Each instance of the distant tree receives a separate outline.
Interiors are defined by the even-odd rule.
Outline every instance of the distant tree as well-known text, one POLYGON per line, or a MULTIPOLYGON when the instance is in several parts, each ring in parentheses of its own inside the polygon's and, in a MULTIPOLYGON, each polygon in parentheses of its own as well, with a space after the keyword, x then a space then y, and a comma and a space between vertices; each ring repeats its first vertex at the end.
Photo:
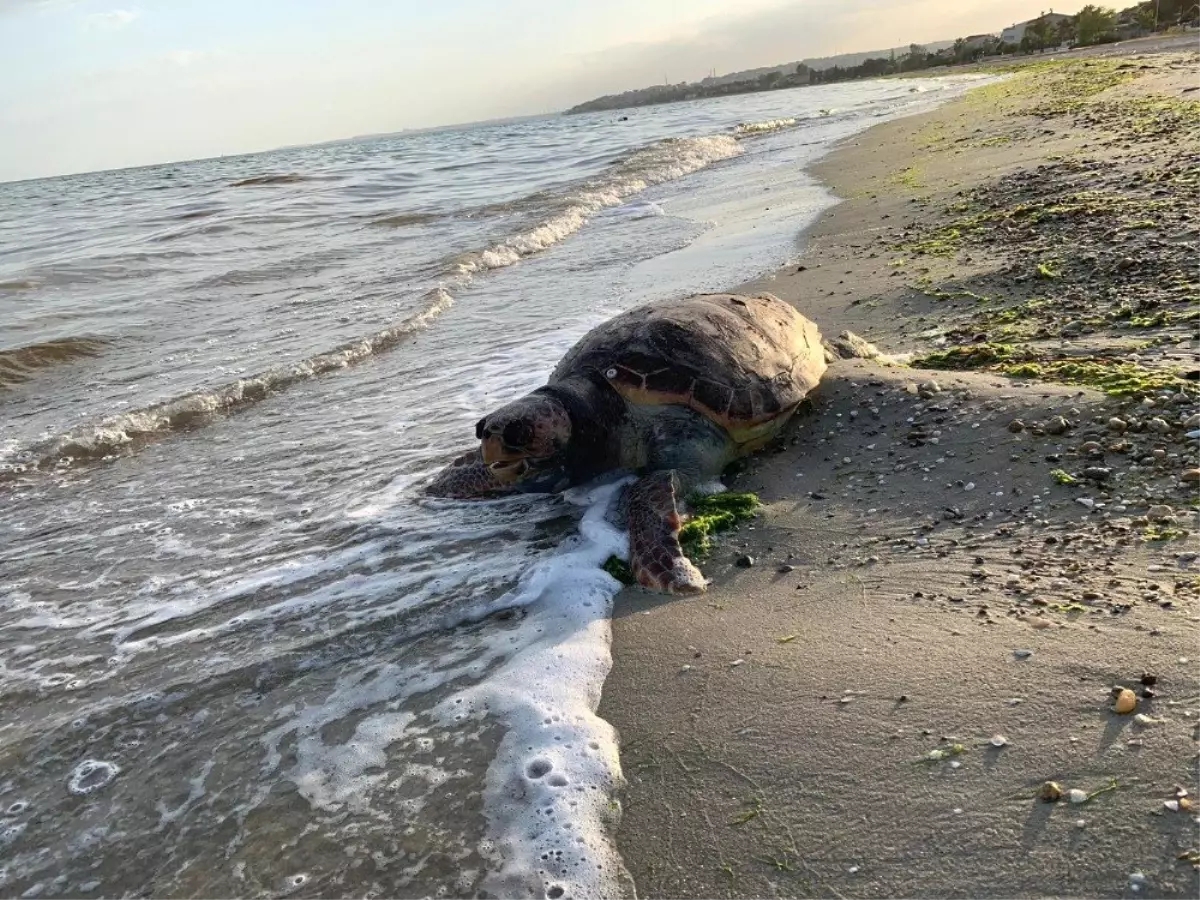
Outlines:
POLYGON ((1057 45, 1068 44, 1074 41, 1076 33, 1076 19, 1064 19, 1059 21, 1055 27, 1055 38, 1057 45))
POLYGON ((1151 0, 1151 2, 1142 3, 1134 8, 1134 12, 1132 17, 1135 24, 1141 29, 1148 31, 1152 31, 1156 25, 1157 11, 1155 7, 1155 3, 1151 0))
POLYGON ((954 41, 952 51, 955 62, 964 62, 967 58, 969 51, 966 39, 959 38, 954 41))
POLYGON ((1111 9, 1089 4, 1081 9, 1076 17, 1076 43, 1081 46, 1088 46, 1114 39, 1116 30, 1116 13, 1111 9))
POLYGON ((1028 41, 1028 51, 1035 50, 1042 51, 1053 43, 1053 28, 1048 17, 1042 16, 1029 22, 1022 39, 1023 50, 1028 41))

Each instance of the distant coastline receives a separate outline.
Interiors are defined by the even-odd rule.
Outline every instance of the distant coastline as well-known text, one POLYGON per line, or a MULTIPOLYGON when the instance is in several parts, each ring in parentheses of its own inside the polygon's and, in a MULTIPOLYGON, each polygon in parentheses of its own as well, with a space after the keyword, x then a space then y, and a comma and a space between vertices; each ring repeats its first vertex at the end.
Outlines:
POLYGON ((1195 27, 1200 23, 1200 5, 1182 0, 1147 0, 1119 11, 1089 4, 1074 15, 1048 12, 1026 22, 1016 23, 996 33, 978 34, 947 41, 815 59, 709 77, 697 82, 655 85, 592 99, 566 110, 566 115, 613 110, 894 75, 979 62, 983 59, 1097 45, 1146 36, 1155 33, 1195 27))

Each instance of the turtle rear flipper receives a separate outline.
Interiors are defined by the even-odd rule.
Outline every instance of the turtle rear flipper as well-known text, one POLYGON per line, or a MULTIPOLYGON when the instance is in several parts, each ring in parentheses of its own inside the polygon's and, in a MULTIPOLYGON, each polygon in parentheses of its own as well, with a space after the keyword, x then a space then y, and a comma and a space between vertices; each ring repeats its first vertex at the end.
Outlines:
POLYGON ((648 588, 674 594, 697 594, 706 591, 706 581, 698 569, 684 554, 679 542, 681 520, 676 503, 676 479, 672 471, 659 471, 642 478, 629 489, 628 504, 631 570, 638 583, 648 588))

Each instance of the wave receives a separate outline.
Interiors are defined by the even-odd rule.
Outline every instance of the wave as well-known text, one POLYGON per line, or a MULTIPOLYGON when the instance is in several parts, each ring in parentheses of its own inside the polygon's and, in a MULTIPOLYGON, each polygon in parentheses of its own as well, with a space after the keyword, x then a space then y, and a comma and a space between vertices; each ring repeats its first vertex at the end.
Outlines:
POLYGON ((333 371, 349 367, 388 350, 425 328, 439 315, 452 306, 454 300, 446 290, 438 288, 426 295, 427 304, 421 312, 368 336, 342 344, 332 350, 217 387, 193 392, 80 427, 42 442, 15 455, 15 461, 0 462, 0 482, 13 479, 30 470, 45 470, 76 461, 96 460, 131 452, 159 437, 199 426, 213 419, 239 411, 294 385, 333 371))
POLYGON ((605 173, 585 181, 559 199, 560 211, 531 229, 512 236, 484 251, 462 255, 456 261, 457 273, 468 276, 480 272, 510 266, 524 258, 547 249, 575 233, 600 210, 620 205, 625 199, 654 185, 680 178, 720 161, 740 155, 744 150, 733 135, 712 135, 692 138, 667 138, 636 151, 612 166, 605 173))
POLYGON ((98 356, 109 343, 105 339, 90 337, 72 337, 47 341, 10 349, 0 350, 0 388, 7 387, 27 381, 37 370, 83 358, 98 356))
POLYGON ((307 176, 297 173, 288 173, 284 174, 268 174, 250 177, 229 183, 231 187, 264 186, 294 183, 313 180, 311 176, 307 176))
POLYGON ((782 118, 752 123, 744 123, 737 125, 733 132, 737 135, 748 135, 768 133, 796 126, 799 121, 795 118, 782 118))
POLYGON ((0 291, 14 291, 33 290, 41 286, 41 283, 32 279, 14 279, 16 280, 0 281, 0 291))
MULTIPOLYGON (((481 251, 455 256, 438 275, 442 285, 426 295, 427 305, 421 313, 384 330, 317 355, 214 388, 200 390, 94 422, 0 457, 0 481, 10 480, 26 472, 44 470, 76 461, 97 460, 130 453, 160 436, 204 425, 208 421, 240 410, 293 385, 354 364, 389 349, 423 328, 454 302, 450 291, 468 286, 476 275, 503 268, 554 246, 582 228, 598 212, 623 205, 628 198, 658 184, 677 179, 744 153, 739 137, 728 133, 686 138, 666 138, 632 152, 597 175, 556 193, 542 192, 503 204, 509 212, 528 208, 551 212, 534 227, 518 232, 481 251)), ((220 273, 202 282, 205 287, 264 280, 279 276, 279 264, 259 270, 220 273)), ((232 183, 236 186, 277 184, 320 179, 293 173, 260 175, 232 183)), ((433 214, 404 213, 373 220, 373 224, 396 227, 436 218, 433 214)), ((292 272, 296 261, 283 264, 292 272)), ((768 130, 760 127, 745 136, 768 130)))
POLYGON ((385 227, 403 227, 411 225, 425 224, 441 218, 440 214, 416 212, 412 213, 403 213, 371 219, 370 224, 385 227))

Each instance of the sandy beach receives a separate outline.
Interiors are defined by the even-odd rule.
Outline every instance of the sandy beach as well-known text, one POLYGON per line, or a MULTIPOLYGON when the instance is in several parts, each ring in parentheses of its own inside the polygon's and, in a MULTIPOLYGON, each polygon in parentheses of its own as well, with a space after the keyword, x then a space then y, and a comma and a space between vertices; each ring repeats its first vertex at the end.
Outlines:
POLYGON ((901 359, 839 361, 786 442, 726 481, 731 489, 758 493, 765 508, 756 521, 724 537, 701 567, 713 582, 707 595, 686 600, 624 590, 614 615, 614 661, 599 712, 620 731, 626 780, 619 847, 642 897, 1197 896, 1197 747, 1200 697, 1196 544, 1196 425, 1197 53, 1176 47, 1129 45, 1084 58, 1041 60, 932 113, 876 126, 829 156, 816 172, 844 200, 804 236, 801 263, 742 287, 777 294, 818 322, 828 338, 847 328, 901 359), (1118 689, 1133 691, 1135 711, 1113 712, 1118 689), (1057 803, 1037 798, 1048 780, 1065 792, 1057 803))

